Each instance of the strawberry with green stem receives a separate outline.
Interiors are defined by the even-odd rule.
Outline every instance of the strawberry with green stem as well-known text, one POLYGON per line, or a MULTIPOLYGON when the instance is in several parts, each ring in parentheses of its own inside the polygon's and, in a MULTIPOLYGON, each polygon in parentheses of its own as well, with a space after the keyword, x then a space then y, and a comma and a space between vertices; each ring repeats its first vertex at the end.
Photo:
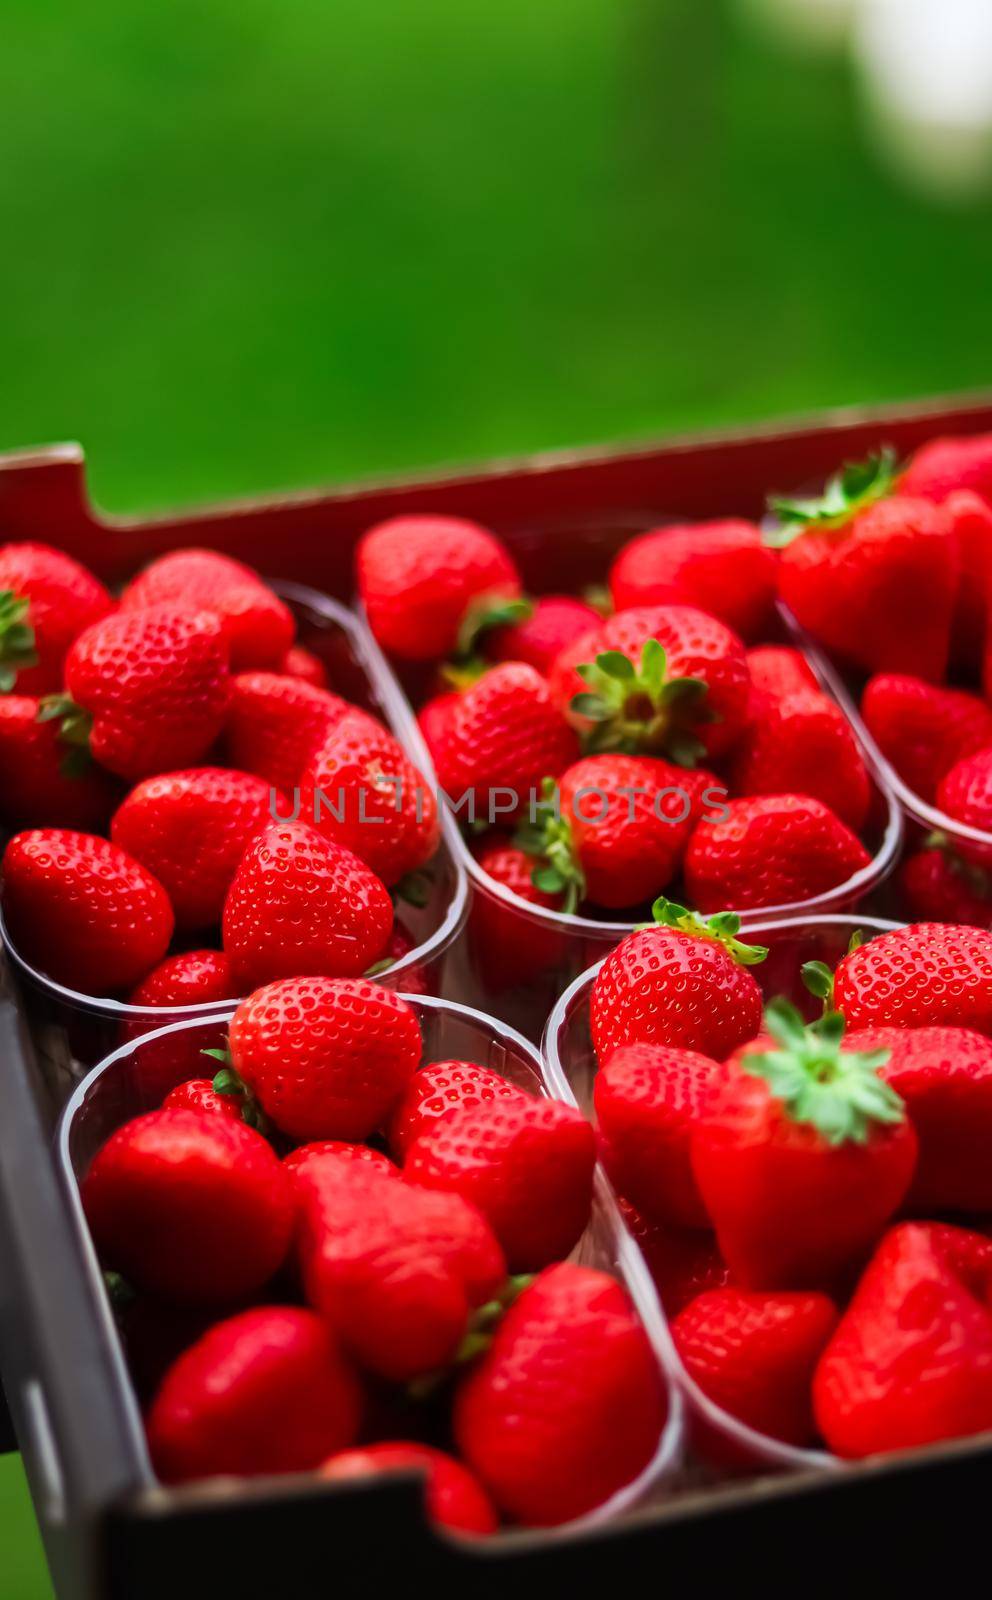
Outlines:
POLYGON ((82 631, 112 611, 115 605, 104 585, 79 563, 65 553, 42 543, 0 544, 0 693, 10 692, 15 686, 21 695, 44 695, 61 689, 64 659, 71 645, 82 631))

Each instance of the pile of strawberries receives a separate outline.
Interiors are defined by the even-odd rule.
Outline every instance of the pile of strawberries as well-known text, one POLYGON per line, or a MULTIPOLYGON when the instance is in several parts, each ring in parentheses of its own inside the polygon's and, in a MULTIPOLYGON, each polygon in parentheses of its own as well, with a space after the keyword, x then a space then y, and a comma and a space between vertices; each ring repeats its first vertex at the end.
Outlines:
POLYGON ((322 662, 294 643, 295 618, 280 598, 242 564, 209 550, 180 550, 155 561, 114 599, 96 579, 68 556, 43 545, 0 546, 0 818, 14 833, 3 856, 3 910, 10 937, 25 960, 58 982, 87 995, 124 997, 141 1006, 174 1006, 226 1000, 284 975, 352 976, 384 969, 415 947, 392 903, 436 853, 440 831, 434 794, 381 721, 328 689, 322 662))
POLYGON ((656 1357, 618 1282, 601 1271, 565 1261, 589 1225, 595 1157, 594 1130, 577 1110, 517 1089, 489 1067, 461 1060, 423 1063, 418 1016, 406 1000, 365 979, 283 978, 249 995, 233 1016, 217 1076, 177 1083, 161 1105, 114 1131, 93 1159, 81 1189, 86 1215, 113 1290, 136 1379, 147 1403, 147 1432, 155 1467, 165 1482, 316 1470, 337 1479, 408 1466, 426 1470, 428 1508, 436 1519, 465 1533, 485 1534, 502 1522, 556 1525, 593 1510, 641 1474, 657 1450, 668 1407, 656 1357))

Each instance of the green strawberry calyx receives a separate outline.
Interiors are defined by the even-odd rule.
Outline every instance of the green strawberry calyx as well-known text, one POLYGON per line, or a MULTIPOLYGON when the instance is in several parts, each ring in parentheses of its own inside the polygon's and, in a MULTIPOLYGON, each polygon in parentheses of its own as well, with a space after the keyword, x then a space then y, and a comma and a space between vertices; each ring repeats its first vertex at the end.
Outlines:
POLYGON ((578 665, 576 669, 588 688, 571 699, 571 710, 594 725, 583 741, 588 753, 616 752, 662 754, 680 766, 694 767, 707 751, 697 734, 701 725, 718 719, 706 702, 709 686, 702 678, 668 676, 667 653, 658 639, 645 640, 638 665, 619 649, 599 653, 594 661, 578 665))
POLYGON ((0 693, 9 693, 14 689, 19 670, 38 665, 34 630, 27 618, 30 602, 10 590, 0 590, 0 693))
POLYGON ((260 1105, 232 1065, 229 1048, 210 1048, 202 1050, 201 1054, 223 1063, 212 1079, 212 1088, 216 1094, 238 1099, 241 1119, 245 1124, 267 1137, 271 1136, 272 1128, 260 1105))
POLYGON ((905 1104, 895 1090, 879 1076, 879 1069, 890 1060, 891 1050, 850 1051, 842 1048, 846 1020, 839 1012, 829 1011, 807 1027, 797 1009, 786 999, 771 1000, 765 1011, 765 1027, 779 1048, 745 1054, 740 1060, 743 1072, 763 1079, 792 1121, 812 1125, 831 1146, 866 1143, 876 1127, 894 1126, 905 1121, 905 1104))
POLYGON ((855 515, 894 492, 900 470, 897 453, 887 445, 861 463, 847 463, 829 480, 821 497, 805 499, 771 498, 768 507, 778 520, 778 526, 766 532, 765 543, 772 548, 784 548, 798 536, 812 528, 827 530, 844 528, 855 515))
POLYGON ((89 741, 93 725, 93 717, 81 709, 67 694, 54 694, 42 698, 36 718, 39 723, 58 721, 57 737, 68 751, 59 766, 64 776, 71 778, 81 778, 93 764, 89 741))
POLYGON ((736 937, 740 929, 741 919, 736 913, 728 912, 719 913, 705 919, 695 912, 660 895, 652 907, 653 922, 641 925, 641 929, 661 926, 673 928, 698 938, 720 943, 739 964, 747 966, 758 964, 766 959, 769 953, 768 947, 744 943, 736 937))
POLYGON ((468 663, 477 658, 479 643, 484 634, 497 628, 516 624, 529 620, 534 610, 533 602, 529 598, 521 596, 510 597, 488 594, 476 597, 468 607, 459 626, 454 653, 457 662, 468 663))
POLYGON ((536 858, 530 881, 542 892, 563 897, 558 909, 568 914, 573 913, 586 895, 586 880, 579 858, 570 821, 561 816, 558 789, 553 778, 547 777, 542 782, 542 798, 533 808, 531 817, 519 827, 514 836, 514 843, 527 854, 536 858))
MULTIPOLYGON (((801 979, 804 986, 811 995, 823 1001, 824 1016, 833 1010, 834 983, 835 979, 833 972, 827 964, 818 960, 810 960, 803 964, 800 970, 801 979)), ((851 954, 864 943, 864 932, 857 928, 851 935, 846 953, 851 954)))

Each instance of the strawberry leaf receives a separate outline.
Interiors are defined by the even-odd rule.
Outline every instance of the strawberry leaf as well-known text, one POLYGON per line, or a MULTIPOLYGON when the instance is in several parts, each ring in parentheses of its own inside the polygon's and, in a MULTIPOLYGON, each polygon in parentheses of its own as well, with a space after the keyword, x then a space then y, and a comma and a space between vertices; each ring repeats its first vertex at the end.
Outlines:
POLYGON ((772 548, 784 548, 803 532, 814 527, 825 529, 841 528, 857 514, 894 491, 900 470, 896 452, 888 445, 862 463, 848 463, 830 479, 820 497, 806 499, 770 498, 768 507, 778 519, 780 526, 767 531, 764 542, 772 548))
POLYGON ((16 685, 17 674, 21 670, 38 664, 34 629, 27 620, 29 601, 10 590, 2 590, 0 594, 0 692, 9 693, 16 685))

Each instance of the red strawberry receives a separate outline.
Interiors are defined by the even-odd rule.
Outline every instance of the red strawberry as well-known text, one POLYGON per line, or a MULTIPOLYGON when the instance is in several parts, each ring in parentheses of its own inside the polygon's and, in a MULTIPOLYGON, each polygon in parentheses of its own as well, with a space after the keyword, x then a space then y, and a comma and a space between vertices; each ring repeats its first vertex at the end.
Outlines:
POLYGON ((179 549, 157 559, 126 587, 120 599, 124 612, 160 606, 184 606, 216 616, 228 641, 232 670, 277 669, 293 641, 295 625, 291 611, 252 569, 229 557, 208 549, 179 549))
POLYGON ((89 572, 65 553, 42 544, 27 543, 0 545, 0 694, 15 688, 23 695, 42 695, 61 690, 64 659, 70 647, 81 632, 114 610, 114 602, 104 586, 89 572))
POLYGON ((690 838, 684 862, 684 877, 689 898, 704 913, 728 903, 741 910, 800 902, 840 886, 870 864, 871 857, 855 835, 824 803, 801 794, 778 794, 729 801, 724 819, 701 821, 690 838))
POLYGON ((472 611, 484 610, 494 599, 510 599, 520 594, 520 583, 512 557, 499 539, 478 524, 457 518, 419 515, 395 517, 369 529, 359 543, 356 560, 358 587, 373 632, 383 648, 408 661, 439 659, 454 653, 463 630, 474 630, 472 611))
POLYGON ((275 1126, 296 1140, 363 1140, 382 1124, 404 1092, 419 1062, 422 1042, 416 1015, 402 998, 366 980, 309 977, 272 983, 243 1000, 230 1024, 230 1046, 234 1068, 275 1126))
POLYGON ((841 1456, 857 1458, 983 1432, 992 1427, 992 1245, 984 1236, 943 1225, 907 1223, 891 1230, 883 1239, 821 1359, 813 1383, 816 1420, 829 1446, 841 1456))
POLYGON ((925 1025, 962 1026, 992 1035, 992 933, 969 927, 920 922, 879 936, 847 953, 836 969, 832 1001, 852 1029, 880 1026, 920 1027, 925 1025))
POLYGON ((71 732, 44 715, 43 703, 36 698, 17 694, 0 694, 0 818, 12 825, 72 827, 88 831, 104 829, 115 803, 116 789, 110 777, 93 762, 85 748, 71 742, 71 732))
POLYGON ((289 1172, 294 1174, 311 1167, 318 1172, 328 1156, 371 1166, 379 1172, 399 1177, 399 1170, 385 1153, 364 1144, 339 1140, 318 1140, 299 1146, 283 1159, 283 1166, 289 1172))
POLYGON ((437 753, 446 739, 454 710, 460 700, 463 690, 459 689, 442 692, 426 702, 421 708, 418 714, 420 729, 433 759, 437 761, 437 753))
POLYGON ((974 436, 937 438, 922 446, 912 457, 902 478, 901 488, 904 493, 942 502, 954 491, 967 489, 976 492, 992 504, 992 433, 974 436))
POLYGON ((660 898, 652 910, 656 924, 629 934, 603 962, 593 983, 590 1004, 590 1022, 595 1054, 602 1069, 621 1045, 650 1043, 691 1050, 718 1060, 758 1031, 762 1013, 761 991, 747 966, 764 960, 768 951, 736 940, 740 919, 729 912, 704 922, 685 908, 660 898))
POLYGON ((987 873, 974 863, 965 861, 951 846, 944 835, 936 833, 929 836, 925 847, 905 861, 899 873, 899 885, 908 913, 914 921, 970 924, 983 928, 992 928, 992 884, 987 873))
POLYGON ((285 675, 263 672, 237 674, 231 682, 231 703, 226 726, 225 745, 230 764, 237 769, 257 774, 277 789, 290 793, 299 782, 303 770, 328 733, 354 707, 338 696, 285 675))
POLYGON ((813 1420, 811 1387, 815 1367, 838 1322, 837 1308, 825 1294, 814 1292, 760 1293, 725 1287, 699 1295, 676 1316, 671 1327, 672 1337, 685 1369, 704 1393, 724 1410, 762 1434, 802 1448, 815 1440, 816 1428, 813 1420))
POLYGON ((952 627, 951 655, 953 668, 971 677, 981 672, 988 615, 988 595, 992 572, 992 502, 968 490, 962 490, 949 496, 942 507, 951 520, 958 547, 960 568, 956 605, 952 627))
MULTIPOLYGON (((992 745, 960 759, 941 779, 937 792, 937 806, 955 821, 987 833, 992 833, 992 745)), ((960 836, 955 843, 958 853, 967 860, 992 866, 992 844, 984 845, 960 836)))
MULTIPOLYGON (((183 1009, 235 1001, 238 995, 228 959, 219 951, 200 949, 171 955, 156 966, 128 997, 129 1006, 169 1010, 160 1018, 130 1017, 121 1026, 121 1042, 142 1038, 150 1031, 181 1020, 183 1009)), ((226 1037, 226 1025, 218 1021, 216 1028, 198 1027, 144 1043, 131 1060, 131 1070, 146 1103, 158 1103, 167 1092, 185 1080, 203 1075, 209 1065, 202 1052, 223 1047, 226 1037)))
POLYGON ((533 1272, 569 1254, 589 1222, 596 1141, 591 1127, 579 1111, 558 1102, 522 1096, 461 1106, 422 1131, 405 1152, 404 1173, 413 1183, 459 1194, 486 1217, 503 1248, 511 1272, 533 1272))
POLYGON ((306 1298, 323 1315, 362 1366, 397 1383, 439 1370, 452 1360, 468 1328, 471 1311, 496 1297, 505 1282, 506 1265, 497 1241, 481 1215, 458 1195, 431 1193, 364 1163, 333 1156, 309 1161, 292 1175, 299 1205, 298 1252, 306 1298))
POLYGON ((68 699, 56 698, 51 709, 73 713, 77 707, 92 719, 88 743, 95 758, 112 772, 132 780, 197 763, 207 752, 224 725, 230 693, 226 642, 217 619, 209 613, 159 606, 136 612, 119 612, 94 624, 76 639, 67 657, 65 671, 68 699))
POLYGON ((619 612, 642 606, 688 604, 717 617, 745 639, 759 638, 772 620, 776 587, 776 561, 771 551, 763 547, 761 531, 755 524, 737 519, 661 527, 637 536, 623 547, 611 568, 609 581, 615 608, 619 612))
POLYGON ((522 620, 487 628, 481 639, 482 654, 491 662, 524 662, 546 676, 559 652, 581 635, 598 626, 601 620, 600 614, 589 604, 570 596, 551 595, 539 598, 527 604, 528 614, 522 620))
POLYGON ((162 1109, 168 1110, 183 1109, 203 1113, 220 1115, 236 1121, 242 1120, 243 1097, 218 1092, 214 1087, 212 1078, 197 1078, 179 1084, 168 1093, 162 1103, 162 1109))
POLYGON ((499 1100, 527 1098, 523 1092, 491 1068, 467 1061, 440 1061, 423 1066, 414 1074, 390 1119, 388 1129, 388 1145, 398 1159, 403 1159, 414 1140, 457 1110, 499 1100))
POLYGON ((97 1249, 107 1266, 117 1269, 138 1288, 184 1305, 224 1304, 261 1289, 281 1266, 289 1246, 293 1223, 293 1188, 267 1140, 242 1122, 199 1111, 164 1108, 136 1118, 113 1133, 96 1156, 84 1180, 82 1198, 97 1249))
POLYGON ((860 1262, 909 1189, 918 1144, 901 1099, 879 1074, 886 1051, 854 1052, 843 1043, 843 1020, 833 1012, 807 1028, 791 1003, 776 999, 765 1013, 772 1048, 763 1039, 729 1063, 694 1125, 691 1142, 692 1170, 723 1254, 736 1281, 749 1288, 774 1289, 824 1286, 860 1262))
POLYGON ((348 1445, 358 1432, 362 1401, 357 1380, 343 1360, 332 1334, 311 1311, 294 1307, 260 1307, 219 1322, 177 1360, 167 1374, 147 1418, 149 1446, 158 1476, 168 1484, 215 1476, 250 1476, 298 1472, 316 1468, 328 1455, 348 1445))
POLYGON ((115 813, 111 828, 112 839, 156 875, 168 891, 179 928, 200 928, 219 924, 228 888, 247 845, 273 820, 271 805, 279 812, 286 802, 260 777, 224 768, 206 767, 157 775, 138 784, 115 813))
POLYGON ((753 690, 758 694, 778 699, 802 690, 819 688, 818 681, 812 669, 801 652, 791 647, 779 645, 765 645, 754 647, 744 652, 753 690))
POLYGON ((620 1285, 602 1272, 564 1262, 545 1270, 512 1304, 495 1331, 491 1345, 463 1381, 455 1398, 453 1428, 460 1453, 507 1517, 526 1525, 548 1526, 564 1523, 596 1508, 637 1477, 656 1451, 666 1415, 666 1397, 657 1361, 620 1285))
POLYGON ((329 839, 355 853, 389 886, 426 864, 436 852, 440 836, 437 803, 430 786, 405 753, 398 741, 364 712, 350 712, 330 731, 300 778, 300 813, 329 839))
MULTIPOLYGON (((496 891, 480 890, 474 894, 470 911, 469 932, 474 962, 487 988, 499 991, 531 982, 556 969, 564 949, 561 936, 544 923, 528 920, 527 913, 503 900, 496 891)), ((536 864, 534 858, 500 834, 476 846, 476 857, 480 870, 497 885, 529 904, 549 910, 560 910, 564 901, 563 893, 550 893, 538 888, 533 879, 536 864)))
POLYGON ((326 668, 320 657, 305 647, 295 645, 286 652, 276 669, 277 674, 306 683, 316 688, 327 689, 329 680, 326 668))
POLYGON ((618 614, 562 652, 549 675, 553 699, 578 727, 590 730, 590 748, 667 756, 684 766, 728 752, 743 731, 748 709, 749 681, 742 643, 726 625, 690 606, 642 607, 618 614))
POLYGON ((619 1204, 627 1227, 642 1253, 666 1313, 672 1318, 693 1299, 707 1291, 726 1287, 730 1281, 730 1273, 712 1234, 698 1229, 680 1229, 650 1223, 627 1202, 621 1198, 619 1204))
POLYGON ((710 1222, 692 1173, 689 1151, 691 1132, 720 1071, 716 1062, 694 1051, 639 1042, 616 1050, 594 1080, 594 1101, 601 1139, 600 1154, 612 1184, 648 1222, 688 1228, 706 1228, 710 1222))
POLYGON ((378 960, 384 952, 392 926, 392 904, 384 885, 355 855, 328 840, 305 822, 270 824, 247 848, 232 881, 223 910, 223 946, 242 991, 279 979, 300 976, 357 976, 378 960))
POLYGON ((371 977, 380 976, 388 972, 404 994, 423 995, 436 993, 436 971, 429 965, 415 963, 408 965, 398 974, 393 970, 403 960, 418 949, 418 942, 402 922, 395 918, 389 939, 379 960, 368 969, 367 975, 371 977))
POLYGON ((936 687, 908 674, 883 673, 868 680, 860 706, 866 724, 879 747, 909 788, 932 804, 941 778, 963 757, 992 745, 992 710, 977 696, 958 690, 936 687))
POLYGON ((3 855, 3 909, 10 935, 22 956, 60 983, 90 994, 107 994, 130 987, 163 957, 173 933, 173 914, 164 888, 148 871, 124 851, 103 838, 68 830, 34 829, 13 836, 3 855))
POLYGON ((484 1535, 494 1533, 498 1526, 496 1515, 482 1487, 461 1463, 443 1452, 420 1443, 401 1441, 383 1441, 344 1451, 330 1458, 321 1469, 321 1476, 336 1483, 386 1474, 418 1472, 424 1477, 424 1495, 427 1515, 435 1523, 463 1534, 484 1535))
POLYGON ((863 826, 869 811, 870 791, 867 769, 850 725, 837 704, 818 690, 804 689, 767 702, 761 706, 736 753, 730 769, 731 790, 740 796, 759 795, 808 794, 828 807, 855 832, 863 826))

